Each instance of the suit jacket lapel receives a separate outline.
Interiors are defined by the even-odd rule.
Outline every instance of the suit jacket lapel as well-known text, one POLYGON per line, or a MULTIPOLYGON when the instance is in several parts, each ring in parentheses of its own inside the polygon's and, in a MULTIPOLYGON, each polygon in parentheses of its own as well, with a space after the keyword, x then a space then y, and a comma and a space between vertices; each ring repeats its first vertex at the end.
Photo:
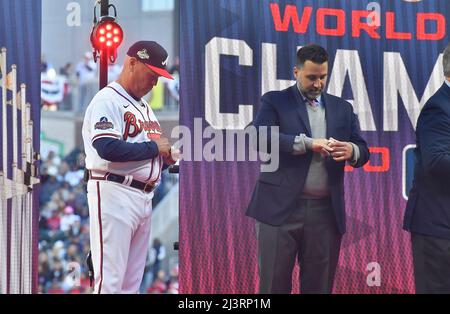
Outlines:
POLYGON ((291 87, 292 94, 293 93, 297 103, 296 109, 298 114, 299 114, 300 118, 307 130, 307 136, 311 137, 311 129, 308 115, 305 103, 304 102, 296 84, 291 87))

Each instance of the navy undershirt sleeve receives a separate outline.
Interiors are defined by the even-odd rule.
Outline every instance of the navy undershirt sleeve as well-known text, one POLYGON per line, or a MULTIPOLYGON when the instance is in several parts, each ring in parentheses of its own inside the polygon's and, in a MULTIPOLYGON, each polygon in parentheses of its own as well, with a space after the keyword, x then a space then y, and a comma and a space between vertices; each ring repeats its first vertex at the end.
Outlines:
POLYGON ((96 149, 99 156, 103 159, 113 162, 118 162, 139 161, 151 159, 159 155, 159 153, 157 145, 154 141, 138 143, 130 143, 120 140, 112 138, 98 138, 93 143, 94 148, 96 149))

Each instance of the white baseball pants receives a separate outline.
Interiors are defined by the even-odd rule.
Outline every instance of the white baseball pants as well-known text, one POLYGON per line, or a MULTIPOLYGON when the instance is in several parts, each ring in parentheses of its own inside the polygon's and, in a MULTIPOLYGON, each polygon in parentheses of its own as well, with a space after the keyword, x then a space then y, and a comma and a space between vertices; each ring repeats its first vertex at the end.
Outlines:
POLYGON ((109 181, 89 180, 87 189, 90 218, 90 241, 95 280, 94 293, 138 293, 142 279, 149 245, 153 193, 145 193, 132 187, 109 181))

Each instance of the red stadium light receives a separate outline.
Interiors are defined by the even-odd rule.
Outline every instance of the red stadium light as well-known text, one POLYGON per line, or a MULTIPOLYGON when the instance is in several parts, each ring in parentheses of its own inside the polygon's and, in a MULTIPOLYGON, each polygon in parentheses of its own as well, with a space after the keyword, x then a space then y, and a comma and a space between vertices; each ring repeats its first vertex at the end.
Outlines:
POLYGON ((123 32, 121 27, 115 22, 114 18, 109 17, 102 20, 97 24, 94 27, 91 34, 91 42, 94 49, 98 54, 105 53, 110 57, 112 62, 115 60, 117 53, 117 49, 123 41, 123 32))
POLYGON ((114 63, 117 59, 117 48, 121 45, 124 36, 123 31, 119 24, 116 22, 117 14, 117 10, 115 6, 109 3, 109 0, 97 0, 94 7, 94 12, 93 27, 90 35, 90 39, 93 49, 93 57, 95 62, 99 61, 99 89, 104 88, 108 82, 108 65, 114 63), (97 20, 97 10, 98 6, 100 10, 100 18, 97 20), (113 15, 109 14, 111 7, 113 10, 113 15))

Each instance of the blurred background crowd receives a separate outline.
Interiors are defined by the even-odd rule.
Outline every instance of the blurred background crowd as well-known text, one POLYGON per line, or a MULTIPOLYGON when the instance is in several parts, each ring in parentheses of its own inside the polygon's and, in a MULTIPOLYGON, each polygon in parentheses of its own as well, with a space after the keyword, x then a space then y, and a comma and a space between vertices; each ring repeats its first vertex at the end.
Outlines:
MULTIPOLYGON (((72 112, 75 115, 82 116, 88 104, 98 90, 99 82, 98 63, 94 62, 92 53, 87 50, 80 61, 75 64, 68 62, 57 70, 52 64, 51 60, 47 60, 45 56, 42 56, 41 65, 41 106, 43 110, 72 112)), ((143 97, 149 102, 152 109, 157 112, 164 111, 169 111, 178 112, 179 96, 179 58, 175 57, 172 64, 168 69, 175 80, 169 80, 161 77, 156 85, 149 94, 143 97)), ((108 70, 108 81, 111 82, 117 79, 123 66, 117 63, 109 65, 108 70)))

